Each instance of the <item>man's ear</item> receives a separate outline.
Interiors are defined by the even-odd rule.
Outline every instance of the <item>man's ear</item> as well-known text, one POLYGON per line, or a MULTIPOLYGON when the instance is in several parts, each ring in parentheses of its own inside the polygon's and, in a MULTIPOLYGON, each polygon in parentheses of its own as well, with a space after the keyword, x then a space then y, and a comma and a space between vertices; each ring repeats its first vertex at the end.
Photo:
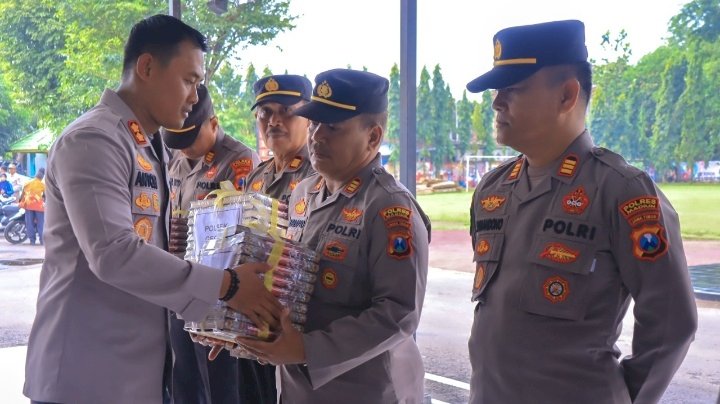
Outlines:
POLYGON ((219 120, 217 116, 217 114, 210 119, 211 128, 213 132, 216 132, 218 130, 219 126, 219 120))
POLYGON ((148 80, 151 74, 155 64, 153 56, 149 53, 142 53, 138 58, 136 62, 135 71, 135 76, 144 81, 148 80))
POLYGON ((561 112, 568 112, 574 109, 578 101, 580 96, 581 88, 580 84, 578 80, 574 78, 565 81, 562 86, 561 90, 561 94, 560 107, 561 112))
POLYGON ((384 131, 381 126, 376 124, 370 128, 369 137, 369 143, 370 148, 379 148, 381 144, 383 139, 384 131))

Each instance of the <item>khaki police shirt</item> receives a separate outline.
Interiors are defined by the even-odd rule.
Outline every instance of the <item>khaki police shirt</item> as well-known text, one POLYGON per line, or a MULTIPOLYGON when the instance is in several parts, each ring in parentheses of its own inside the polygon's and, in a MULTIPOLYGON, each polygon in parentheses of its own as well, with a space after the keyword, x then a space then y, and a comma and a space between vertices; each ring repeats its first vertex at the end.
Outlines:
MULTIPOLYGON (((67 127, 51 148, 47 162, 45 233, 46 254, 40 278, 37 312, 30 336, 27 354, 24 394, 36 401, 68 403, 159 403, 162 399, 162 378, 166 351, 167 319, 165 308, 169 308, 190 320, 201 320, 216 302, 222 281, 222 271, 184 261, 166 252, 168 229, 166 153, 158 157, 152 145, 153 136, 145 132, 131 110, 115 92, 106 90, 98 104, 67 127)), ((158 150, 163 150, 162 140, 156 133, 158 150)))
POLYGON ((282 403, 375 403, 422 402, 424 373, 421 356, 412 336, 418 325, 425 292, 428 263, 429 221, 409 192, 381 167, 378 157, 341 189, 322 200, 327 191, 321 176, 315 175, 301 182, 292 193, 289 206, 290 220, 289 236, 315 249, 321 256, 319 275, 309 307, 304 339, 307 366, 291 365, 282 367, 282 403))
POLYGON ((220 182, 230 180, 238 191, 245 188, 247 176, 260 162, 257 153, 238 141, 225 134, 223 130, 219 128, 216 137, 216 141, 212 150, 193 166, 190 163, 189 159, 180 152, 176 150, 174 157, 171 161, 169 169, 171 193, 170 199, 174 210, 177 209, 188 210, 191 202, 204 199, 210 192, 220 188, 220 182))
POLYGON ((527 163, 522 157, 502 166, 486 175, 476 189, 471 208, 471 226, 476 272, 473 288, 473 299, 478 300, 469 345, 472 368, 471 403, 657 403, 686 354, 696 328, 697 313, 682 244, 677 213, 645 173, 628 165, 619 155, 593 145, 590 135, 585 131, 554 164, 553 172, 533 188, 528 188, 527 163), (632 298, 634 302, 635 323, 632 353, 621 360, 615 343, 620 335, 622 320, 632 298))
POLYGON ((312 167, 309 159, 307 146, 303 146, 291 162, 281 171, 277 174, 274 162, 274 157, 262 163, 254 170, 249 175, 247 180, 248 188, 248 192, 255 192, 263 194, 279 200, 284 203, 288 202, 291 193, 295 188, 299 182, 315 173, 312 167))

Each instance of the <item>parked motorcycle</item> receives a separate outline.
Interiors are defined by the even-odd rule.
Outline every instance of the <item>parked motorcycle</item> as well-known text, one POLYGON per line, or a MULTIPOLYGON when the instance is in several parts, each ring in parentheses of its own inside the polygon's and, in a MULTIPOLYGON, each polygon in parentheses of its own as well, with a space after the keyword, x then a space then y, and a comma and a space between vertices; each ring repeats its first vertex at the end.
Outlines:
POLYGON ((18 205, 15 197, 4 198, 0 197, 0 230, 5 228, 9 222, 11 217, 16 214, 19 209, 18 205))
POLYGON ((7 241, 12 244, 20 244, 24 242, 28 238, 27 233, 25 221, 25 209, 19 208, 16 214, 15 214, 10 218, 8 223, 4 230, 4 236, 7 241))

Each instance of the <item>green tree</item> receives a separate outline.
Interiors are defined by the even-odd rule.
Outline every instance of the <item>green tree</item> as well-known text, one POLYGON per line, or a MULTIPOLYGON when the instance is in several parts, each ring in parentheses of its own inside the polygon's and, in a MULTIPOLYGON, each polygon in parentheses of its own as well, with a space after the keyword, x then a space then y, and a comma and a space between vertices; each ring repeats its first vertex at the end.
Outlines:
MULTIPOLYGON (((209 89, 213 98, 213 103, 221 125, 227 134, 242 142, 251 148, 257 148, 257 143, 254 125, 255 120, 250 109, 252 105, 244 95, 245 82, 241 76, 237 74, 227 62, 218 71, 215 76, 214 84, 209 89)), ((250 86, 252 92, 252 84, 250 86)))
POLYGON ((434 171, 437 175, 443 167, 443 164, 452 158, 453 152, 453 146, 451 140, 451 136, 454 131, 455 123, 454 101, 450 92, 443 79, 440 66, 435 65, 432 76, 432 87, 429 94, 430 111, 430 115, 419 115, 421 119, 426 120, 429 138, 429 148, 432 152, 429 157, 433 165, 434 171))
POLYGON ((417 92, 417 127, 418 147, 421 159, 429 159, 431 152, 430 148, 432 144, 433 127, 430 118, 432 115, 432 97, 430 91, 430 74, 424 65, 420 74, 417 92))
POLYGON ((8 150, 10 144, 21 137, 30 133, 32 129, 31 121, 32 115, 28 108, 14 102, 13 96, 4 76, 0 74, 0 154, 8 150))
POLYGON ((461 100, 457 102, 457 127, 458 149, 460 156, 464 156, 469 149, 472 136, 472 126, 473 104, 468 100, 466 91, 463 91, 463 95, 461 100))
POLYGON ((207 36, 209 51, 205 58, 206 82, 211 82, 216 71, 222 66, 225 61, 235 62, 240 60, 241 51, 250 45, 266 45, 280 33, 294 28, 293 21, 298 17, 289 15, 289 1, 273 0, 231 1, 227 12, 220 15, 213 13, 207 6, 207 0, 184 0, 183 18, 186 22, 195 27, 207 36))
MULTIPOLYGON (((60 2, 45 0, 30 3, 11 0, 0 0, 0 60, 11 60, 8 74, 13 83, 17 83, 23 102, 33 105, 42 122, 57 131, 97 102, 103 88, 117 86, 122 66, 123 46, 131 26, 140 19, 153 14, 167 12, 167 2, 163 0, 130 0, 111 2, 99 2, 92 0, 71 0, 60 2)), ((231 2, 228 12, 220 16, 208 11, 206 0, 186 0, 184 4, 183 17, 188 23, 207 35, 209 48, 206 58, 206 83, 210 86, 216 73, 228 62, 238 61, 241 50, 248 46, 266 44, 280 32, 293 28, 294 16, 289 16, 288 1, 274 0, 256 0, 249 2, 231 2)))
MULTIPOLYGON (((392 67, 389 76, 388 103, 388 120, 386 137, 386 141, 392 150, 389 160, 389 163, 394 166, 398 163, 399 155, 399 147, 400 129, 399 125, 400 99, 400 71, 396 62, 392 67)), ((395 172, 399 172, 396 168, 395 172)))
POLYGON ((652 151, 656 168, 663 170, 670 167, 675 158, 674 149, 681 139, 681 117, 676 107, 678 100, 685 89, 685 74, 687 70, 687 61, 681 53, 666 61, 662 82, 657 94, 657 104, 653 129, 653 136, 651 142, 652 151))
POLYGON ((669 25, 669 30, 672 35, 672 43, 683 46, 695 40, 700 40, 708 42, 715 42, 720 36, 720 3, 716 0, 693 0, 684 5, 678 15, 671 18, 669 25))
POLYGON ((481 103, 473 102, 473 111, 471 120, 472 124, 472 129, 475 135, 477 142, 473 151, 474 154, 491 155, 497 146, 493 133, 493 127, 494 113, 492 107, 492 96, 490 90, 482 92, 482 99, 481 103))

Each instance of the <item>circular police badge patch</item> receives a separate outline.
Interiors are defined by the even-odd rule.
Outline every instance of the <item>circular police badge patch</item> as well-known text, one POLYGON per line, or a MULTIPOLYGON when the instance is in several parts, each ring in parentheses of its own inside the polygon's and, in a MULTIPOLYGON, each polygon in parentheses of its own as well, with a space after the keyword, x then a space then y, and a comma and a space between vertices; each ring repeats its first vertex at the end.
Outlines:
POLYGON ((144 217, 137 220, 134 225, 134 228, 138 236, 148 242, 150 241, 152 234, 153 226, 151 221, 148 217, 144 217))
POLYGON ((569 294, 569 285, 567 281, 563 278, 559 276, 554 276, 549 278, 544 282, 543 287, 544 297, 553 303, 557 303, 566 300, 569 294))
POLYGON ((324 269, 321 278, 322 283, 323 287, 329 289, 333 289, 337 286, 338 278, 336 272, 333 270, 328 268, 324 269))

